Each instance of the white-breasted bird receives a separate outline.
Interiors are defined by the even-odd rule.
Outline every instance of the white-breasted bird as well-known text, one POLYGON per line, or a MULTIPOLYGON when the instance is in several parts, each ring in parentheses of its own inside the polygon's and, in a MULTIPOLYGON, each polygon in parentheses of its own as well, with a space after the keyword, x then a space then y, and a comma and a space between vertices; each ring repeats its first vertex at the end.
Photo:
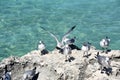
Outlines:
POLYGON ((104 53, 104 49, 107 54, 107 49, 109 45, 110 41, 110 39, 106 36, 105 38, 100 41, 100 45, 102 48, 104 53))
POLYGON ((23 75, 23 80, 33 80, 31 79, 35 76, 36 72, 36 67, 35 67, 31 70, 26 71, 23 75))
POLYGON ((39 41, 38 48, 38 50, 42 51, 43 50, 46 48, 44 43, 42 42, 44 41, 39 41))
POLYGON ((68 38, 64 39, 64 44, 73 45, 75 42, 76 37, 72 37, 74 38, 68 38))
POLYGON ((81 50, 84 51, 83 56, 84 57, 88 57, 88 52, 90 49, 90 43, 88 42, 84 42, 82 45, 81 50))
POLYGON ((101 72, 102 74, 104 69, 108 75, 112 73, 111 64, 110 66, 111 63, 110 58, 106 56, 102 56, 98 53, 100 52, 98 52, 95 58, 96 58, 100 66, 101 72))

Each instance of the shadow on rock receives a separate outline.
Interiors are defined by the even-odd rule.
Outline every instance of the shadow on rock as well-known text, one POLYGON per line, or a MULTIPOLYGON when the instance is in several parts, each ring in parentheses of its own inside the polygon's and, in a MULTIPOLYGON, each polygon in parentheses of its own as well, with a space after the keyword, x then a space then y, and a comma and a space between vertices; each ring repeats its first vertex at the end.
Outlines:
POLYGON ((111 52, 111 49, 108 49, 107 52, 111 52))
POLYGON ((41 55, 44 55, 49 53, 48 50, 45 49, 41 51, 41 55))
POLYGON ((82 50, 80 48, 73 44, 69 45, 69 46, 72 50, 76 49, 77 50, 82 50))
POLYGON ((91 56, 91 54, 89 54, 82 57, 90 58, 88 57, 91 56))
POLYGON ((72 61, 76 59, 74 57, 70 57, 69 60, 70 63, 72 61))

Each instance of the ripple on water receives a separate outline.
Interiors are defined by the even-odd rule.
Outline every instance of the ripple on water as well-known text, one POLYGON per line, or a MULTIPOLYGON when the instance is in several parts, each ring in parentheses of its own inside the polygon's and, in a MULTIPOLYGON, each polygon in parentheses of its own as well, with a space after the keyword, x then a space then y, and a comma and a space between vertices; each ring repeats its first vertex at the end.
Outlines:
POLYGON ((120 49, 119 47, 120 41, 119 42, 120 36, 120 17, 120 9, 119 11, 120 5, 119 6, 120 1, 118 0, 107 0, 109 1, 103 0, 51 0, 53 1, 45 0, 18 0, 20 1, 12 0, 14 1, 8 0, 1 0, 0 3, 0 60, 11 55, 14 55, 21 56, 32 50, 37 49, 37 45, 39 41, 40 40, 44 41, 44 42, 49 50, 53 50, 55 47, 56 43, 53 37, 52 37, 47 33, 40 28, 40 26, 42 26, 46 28, 57 36, 60 41, 62 37, 69 28, 75 25, 77 25, 77 26, 73 32, 72 31, 70 37, 72 37, 76 36, 77 40, 75 44, 81 47, 81 45, 84 41, 88 41, 90 42, 100 50, 99 41, 107 35, 111 38, 111 42, 110 47, 112 49, 120 49))

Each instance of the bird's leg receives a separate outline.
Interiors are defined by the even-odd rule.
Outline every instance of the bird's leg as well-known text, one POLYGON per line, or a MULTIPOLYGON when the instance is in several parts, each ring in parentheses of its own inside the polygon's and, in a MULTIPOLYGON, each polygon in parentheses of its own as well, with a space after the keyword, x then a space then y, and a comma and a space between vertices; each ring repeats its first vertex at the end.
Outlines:
POLYGON ((87 57, 88 59, 88 51, 84 51, 84 53, 83 57, 87 57))
POLYGON ((101 66, 99 66, 98 70, 101 70, 101 66))
POLYGON ((102 53, 104 53, 104 48, 102 48, 102 53))
POLYGON ((69 56, 68 60, 69 60, 70 63, 71 61, 70 57, 71 58, 70 54, 69 53, 68 57, 69 56))
POLYGON ((86 51, 83 52, 83 57, 85 57, 86 51))
POLYGON ((102 65, 100 66, 101 72, 101 73, 105 73, 103 71, 103 66, 102 65))
POLYGON ((105 48, 105 52, 107 55, 108 51, 108 48, 105 48))
POLYGON ((68 60, 68 56, 66 54, 65 56, 65 62, 69 61, 68 60))
POLYGON ((87 59, 89 55, 88 56, 88 51, 85 52, 87 53, 86 55, 87 59))

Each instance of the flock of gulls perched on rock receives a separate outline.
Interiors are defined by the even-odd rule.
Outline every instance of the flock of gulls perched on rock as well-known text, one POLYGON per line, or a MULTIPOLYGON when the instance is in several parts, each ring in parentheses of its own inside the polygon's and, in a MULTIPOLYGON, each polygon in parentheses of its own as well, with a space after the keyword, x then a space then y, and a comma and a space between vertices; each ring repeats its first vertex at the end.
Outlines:
MULTIPOLYGON (((87 42, 84 42, 82 45, 81 49, 78 47, 74 45, 76 37, 69 39, 68 37, 73 30, 74 30, 76 26, 74 26, 70 28, 71 29, 67 31, 62 38, 62 39, 60 42, 58 39, 52 32, 50 32, 43 27, 41 27, 41 28, 51 35, 56 41, 57 42, 56 49, 58 49, 60 53, 64 54, 65 56, 65 61, 69 61, 70 63, 71 51, 74 49, 81 50, 85 53, 83 53, 83 57, 87 57, 87 59, 89 55, 88 52, 89 51, 91 47, 91 43, 87 42)), ((100 65, 101 73, 104 71, 106 71, 106 75, 107 73, 108 75, 112 73, 112 69, 110 65, 110 59, 106 56, 101 56, 99 53, 99 51, 95 57, 98 61, 98 62, 100 65)), ((108 48, 110 41, 110 40, 107 36, 100 41, 100 45, 103 50, 103 52, 105 52, 107 54, 109 50, 108 48)), ((42 51, 46 50, 45 47, 45 45, 41 40, 38 46, 39 51, 40 49, 41 51, 41 54, 45 54, 46 53, 42 53, 42 51)))
MULTIPOLYGON (((75 45, 74 45, 76 37, 74 37, 70 39, 68 37, 73 30, 74 30, 76 26, 71 27, 67 32, 66 32, 62 38, 62 39, 60 42, 58 39, 54 34, 43 27, 41 27, 41 28, 53 37, 56 41, 57 42, 56 49, 60 51, 58 52, 65 55, 65 62, 71 62, 71 53, 73 49, 81 50, 85 53, 83 53, 83 57, 87 57, 87 59, 89 54, 88 53, 91 47, 91 43, 87 42, 85 42, 83 43, 81 48, 80 48, 75 45)), ((106 56, 102 56, 98 53, 100 52, 98 52, 95 57, 100 65, 100 69, 102 74, 104 70, 106 73, 107 74, 109 75, 112 74, 112 68, 110 64, 110 59, 106 56)), ((100 41, 100 45, 103 50, 104 53, 108 53, 108 48, 110 41, 111 40, 107 37, 106 37, 100 41)), ((31 70, 26 71, 23 75, 23 80, 33 80, 31 79, 35 76, 36 68, 37 67, 34 68, 31 70)), ((41 51, 41 55, 44 55, 48 53, 48 52, 45 45, 43 41, 39 41, 38 47, 38 51, 39 50, 41 51)), ((5 74, 0 78, 3 80, 11 80, 11 71, 10 73, 7 69, 7 65, 5 68, 5 74)))
MULTIPOLYGON (((91 43, 87 42, 84 42, 82 45, 81 49, 78 47, 74 45, 74 44, 76 37, 69 39, 68 37, 71 31, 73 31, 73 30, 76 26, 71 27, 73 28, 69 28, 71 29, 67 31, 69 32, 66 32, 62 38, 62 39, 60 42, 58 39, 52 32, 50 32, 43 27, 41 27, 41 28, 51 35, 56 41, 57 42, 56 49, 58 49, 60 53, 64 54, 65 56, 65 61, 69 61, 70 63, 70 57, 71 57, 70 55, 72 50, 75 49, 84 51, 83 55, 84 53, 83 57, 88 57, 89 53, 88 55, 88 51, 89 51, 91 47, 91 43)), ((106 74, 112 74, 112 69, 110 65, 110 60, 109 58, 105 56, 102 56, 98 53, 100 52, 98 52, 95 58, 97 59, 99 64, 100 64, 101 73, 103 73, 103 71, 106 71, 106 74)), ((100 43, 101 48, 102 46, 103 52, 108 53, 108 49, 107 49, 109 45, 110 41, 110 40, 107 36, 101 40, 100 43)), ((47 49, 45 49, 45 45, 41 40, 38 46, 38 49, 41 50, 41 54, 42 52, 43 51, 47 49)), ((43 54, 45 54, 44 52, 43 54)))
MULTIPOLYGON (((70 28, 71 29, 67 31, 62 38, 62 39, 60 42, 58 39, 53 33, 47 30, 43 27, 41 27, 41 28, 51 35, 56 41, 57 42, 56 49, 58 49, 60 53, 67 55, 69 55, 71 52, 71 50, 75 49, 84 51, 83 55, 84 53, 84 57, 88 57, 89 53, 88 55, 88 51, 89 51, 91 47, 91 43, 87 42, 85 42, 83 43, 81 48, 80 48, 75 45, 74 45, 76 37, 70 38, 68 38, 68 37, 73 30, 74 30, 76 26, 74 26, 70 28)), ((108 48, 110 41, 110 40, 107 36, 100 41, 100 45, 103 50, 103 52, 107 53, 109 51, 108 48)), ((40 50, 42 54, 40 55, 45 54, 47 53, 44 53, 44 49, 45 51, 46 49, 45 45, 43 41, 39 41, 38 48, 38 50, 40 50)))

